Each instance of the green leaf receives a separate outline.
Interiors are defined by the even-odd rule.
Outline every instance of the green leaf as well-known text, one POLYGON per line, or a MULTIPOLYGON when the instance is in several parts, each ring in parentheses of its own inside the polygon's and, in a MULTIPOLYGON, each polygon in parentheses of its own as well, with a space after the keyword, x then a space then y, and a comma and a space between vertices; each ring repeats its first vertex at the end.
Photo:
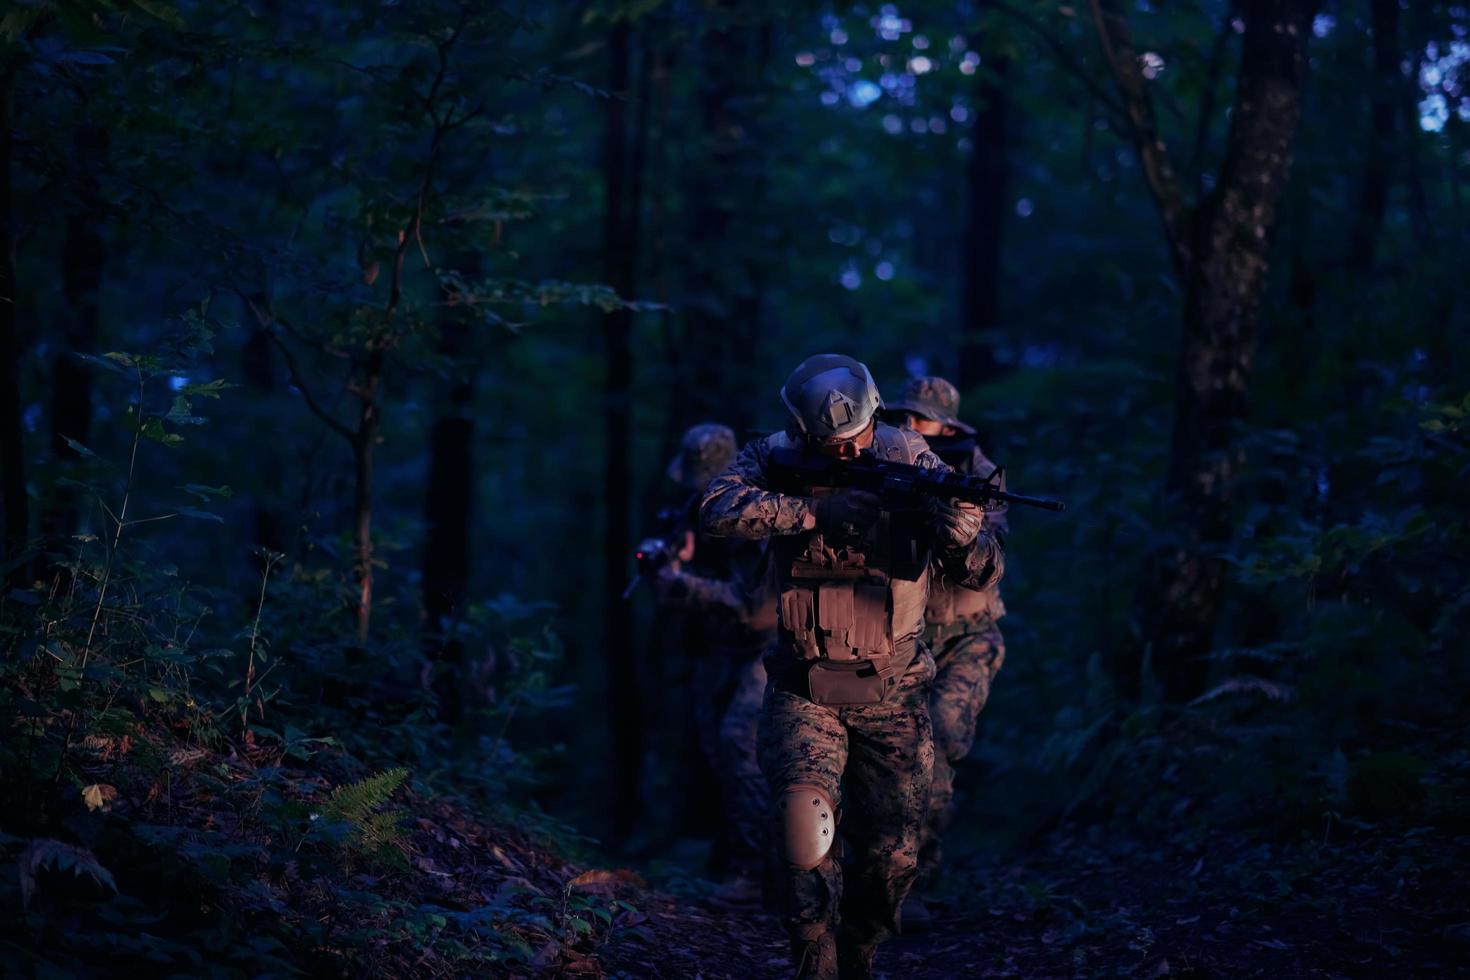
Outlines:
POLYGON ((99 458, 97 454, 79 442, 67 436, 63 435, 61 437, 70 448, 84 458, 99 458))
MULTIPOLYGON (((122 364, 112 357, 100 357, 92 355, 78 353, 73 356, 81 361, 127 377, 129 373, 122 364)), ((119 355, 124 357, 127 355, 119 355)))
POLYGON ((73 50, 60 53, 56 57, 57 61, 75 64, 94 65, 106 65, 114 63, 114 59, 98 51, 88 50, 73 50))
POLYGON ((203 383, 193 383, 185 385, 180 392, 185 395, 196 395, 218 399, 221 391, 238 386, 227 382, 221 379, 203 383))
POLYGON ((177 512, 181 515, 196 519, 212 521, 223 524, 224 522, 223 518, 217 514, 189 507, 180 507, 177 512))
POLYGON ((176 29, 183 30, 186 25, 181 15, 170 5, 157 0, 132 0, 133 5, 176 29))
POLYGON ((182 437, 174 433, 170 433, 165 430, 159 418, 155 417, 146 420, 141 429, 142 434, 147 438, 168 446, 177 446, 184 442, 182 437))
POLYGON ((230 498, 233 494, 232 489, 228 486, 213 487, 193 483, 182 486, 185 491, 198 497, 206 502, 215 497, 230 498))
POLYGON ((175 397, 171 408, 165 417, 167 421, 177 424, 190 424, 194 425, 203 424, 207 419, 192 414, 190 400, 182 394, 175 397))

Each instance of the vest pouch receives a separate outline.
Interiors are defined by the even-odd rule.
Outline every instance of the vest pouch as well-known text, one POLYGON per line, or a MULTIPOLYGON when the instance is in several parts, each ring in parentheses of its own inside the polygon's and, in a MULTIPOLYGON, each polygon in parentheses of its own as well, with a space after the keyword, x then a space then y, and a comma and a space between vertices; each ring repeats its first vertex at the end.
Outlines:
POLYGON ((807 672, 808 696, 816 704, 832 706, 875 704, 882 702, 897 683, 897 678, 880 674, 871 660, 832 661, 826 658, 812 661, 807 672))
POLYGON ((817 641, 815 617, 816 593, 812 587, 801 586, 789 588, 780 595, 780 626, 792 634, 795 651, 803 658, 814 658, 820 656, 821 651, 817 641))

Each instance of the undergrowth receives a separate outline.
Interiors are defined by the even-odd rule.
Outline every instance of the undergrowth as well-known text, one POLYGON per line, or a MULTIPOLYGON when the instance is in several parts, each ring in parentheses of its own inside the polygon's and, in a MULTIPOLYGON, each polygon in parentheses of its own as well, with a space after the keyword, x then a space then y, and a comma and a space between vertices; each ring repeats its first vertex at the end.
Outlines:
POLYGON ((0 902, 13 911, 0 937, 6 963, 32 973, 116 975, 161 967, 194 975, 313 973, 451 975, 578 960, 637 922, 637 910, 623 899, 568 888, 578 871, 557 855, 575 836, 527 803, 540 758, 513 749, 511 725, 565 704, 571 690, 551 683, 560 648, 548 626, 548 608, 505 597, 469 606, 451 627, 464 660, 445 666, 416 627, 384 617, 372 647, 351 642, 341 577, 328 565, 261 550, 253 605, 243 622, 224 622, 212 611, 221 589, 184 581, 148 536, 169 521, 196 520, 205 536, 230 488, 189 483, 161 501, 147 476, 205 420, 195 405, 230 396, 225 381, 183 382, 209 352, 214 325, 203 308, 181 318, 171 340, 149 355, 116 352, 87 360, 115 384, 128 453, 115 461, 75 444, 90 474, 73 487, 93 503, 94 526, 24 556, 33 574, 0 600, 0 849, 12 871, 0 875, 0 902), (439 719, 429 678, 455 669, 468 721, 453 730, 439 719))

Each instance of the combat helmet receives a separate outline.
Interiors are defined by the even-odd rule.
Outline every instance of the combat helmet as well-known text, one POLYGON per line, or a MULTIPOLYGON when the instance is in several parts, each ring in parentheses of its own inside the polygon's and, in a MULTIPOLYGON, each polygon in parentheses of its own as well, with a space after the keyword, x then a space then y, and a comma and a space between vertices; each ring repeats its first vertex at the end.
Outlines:
POLYGON ((706 423, 690 427, 682 437, 679 452, 667 466, 666 475, 677 484, 692 490, 701 490, 733 461, 738 451, 734 431, 725 425, 706 423))
POLYGON ((818 354, 806 359, 791 373, 780 393, 783 402, 792 415, 798 430, 809 438, 818 441, 852 438, 862 432, 883 404, 873 377, 865 365, 853 358, 837 354, 818 354))
POLYGON ((886 405, 886 411, 889 416, 896 412, 908 412, 930 420, 949 425, 968 435, 974 435, 975 429, 958 418, 960 395, 954 385, 945 379, 937 376, 924 376, 911 379, 905 383, 897 398, 886 405))

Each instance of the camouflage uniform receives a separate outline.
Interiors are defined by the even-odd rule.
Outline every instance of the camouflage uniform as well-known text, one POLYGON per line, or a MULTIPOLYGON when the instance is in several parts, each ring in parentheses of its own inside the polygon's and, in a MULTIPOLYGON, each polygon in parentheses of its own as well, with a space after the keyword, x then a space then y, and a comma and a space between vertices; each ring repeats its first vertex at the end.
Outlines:
MULTIPOLYGON (((936 877, 941 859, 941 838, 953 815, 955 765, 969 754, 974 742, 978 718, 987 701, 991 683, 1004 662, 1005 643, 996 623, 1006 612, 996 582, 978 592, 957 587, 940 575, 931 584, 930 598, 925 613, 925 639, 934 655, 937 673, 929 701, 935 744, 934 776, 919 855, 921 881, 936 877)), ((887 403, 888 414, 907 412, 954 427, 955 435, 928 437, 929 446, 946 463, 964 473, 987 477, 997 469, 976 444, 974 429, 958 419, 959 393, 943 378, 925 377, 909 381, 896 399, 887 403)), ((1004 509, 987 513, 987 526, 1003 537, 1007 529, 1004 509)))
MULTIPOLYGON (((888 588, 886 635, 882 637, 899 672, 884 680, 886 694, 875 704, 823 704, 813 701, 809 669, 839 659, 828 647, 840 634, 827 629, 825 598, 815 608, 801 604, 802 589, 819 592, 829 583, 812 584, 812 571, 835 559, 887 554, 869 538, 846 540, 838 533, 809 529, 819 505, 801 488, 772 489, 770 460, 775 451, 805 450, 803 436, 789 431, 750 443, 705 492, 701 523, 714 534, 770 539, 782 613, 777 646, 765 660, 769 675, 760 725, 759 758, 774 797, 786 804, 796 788, 815 788, 841 814, 843 835, 850 847, 846 890, 836 850, 824 853, 814 868, 787 867, 784 902, 787 926, 797 949, 842 927, 843 942, 869 951, 898 928, 899 910, 916 874, 918 845, 932 771, 933 749, 927 706, 928 687, 934 675, 933 661, 918 642, 930 572, 927 563, 910 581, 888 576, 882 563, 867 568, 888 588)), ((960 548, 948 544, 935 548, 935 564, 960 585, 977 589, 1000 577, 1004 558, 997 539, 983 529, 973 543, 960 548)), ((874 451, 923 466, 944 466, 918 436, 878 424, 874 451)))
MULTIPOLYGON (((712 863, 718 871, 758 879, 762 869, 764 828, 769 808, 767 786, 756 761, 756 739, 752 699, 757 705, 767 677, 759 654, 774 641, 775 619, 774 599, 762 585, 767 567, 762 544, 714 538, 698 530, 693 512, 686 523, 697 531, 694 555, 688 562, 665 565, 655 583, 664 622, 678 623, 679 654, 690 658, 689 702, 700 752, 719 784, 722 821, 713 848, 712 863)), ((671 480, 690 490, 699 491, 735 456, 734 432, 723 426, 707 424, 693 427, 684 435, 680 452, 665 471, 671 480)))

